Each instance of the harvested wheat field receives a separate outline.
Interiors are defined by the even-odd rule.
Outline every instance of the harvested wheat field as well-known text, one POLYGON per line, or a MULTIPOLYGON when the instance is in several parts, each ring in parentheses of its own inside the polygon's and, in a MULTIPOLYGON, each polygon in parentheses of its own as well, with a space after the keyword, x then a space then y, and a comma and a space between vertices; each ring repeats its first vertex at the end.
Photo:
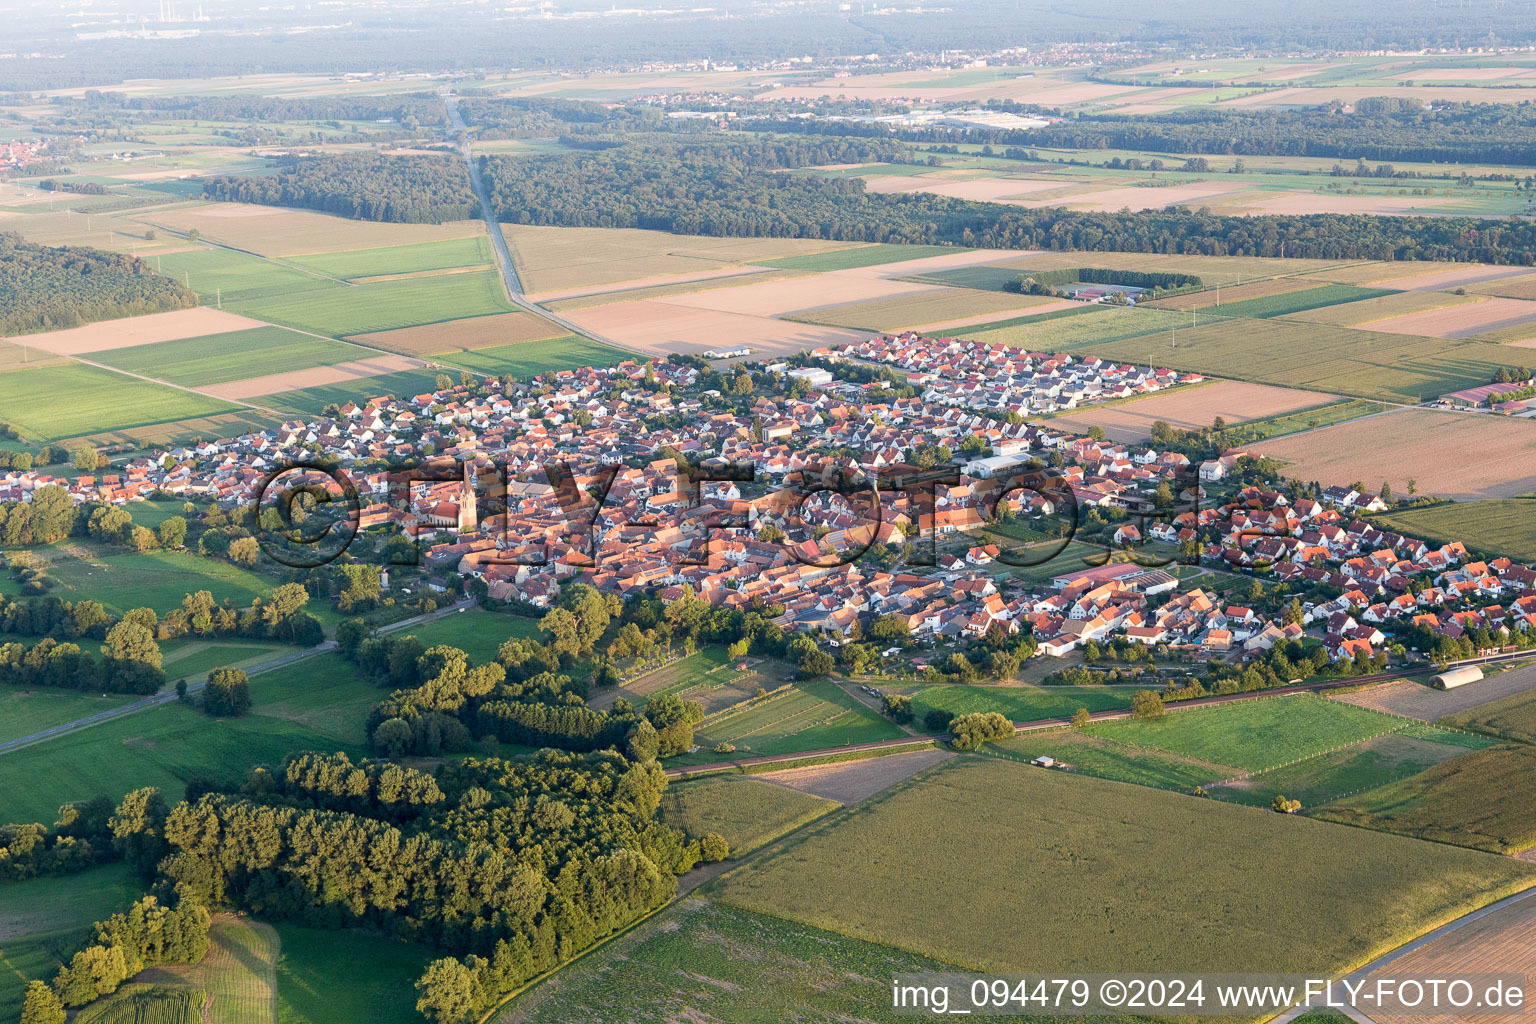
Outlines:
MULTIPOLYGON (((1220 301, 1229 303, 1271 296, 1320 286, 1324 282, 1300 278, 1276 278, 1221 288, 1219 293, 1220 301)), ((1207 281, 1208 290, 1180 295, 1141 304, 1153 308, 1185 310, 1195 309, 1217 311, 1217 293, 1213 287, 1217 281, 1207 281)))
POLYGON ((1070 430, 1084 432, 1093 426, 1101 426, 1112 441, 1134 441, 1149 438, 1153 422, 1162 420, 1179 429, 1196 429, 1208 427, 1218 415, 1230 424, 1275 416, 1325 404, 1336 399, 1334 395, 1222 379, 1213 383, 1156 394, 1100 408, 1090 407, 1053 418, 1051 422, 1070 430))
POLYGON ((423 365, 420 361, 398 355, 380 355, 353 361, 306 369, 273 374, 199 388, 200 392, 216 397, 233 400, 244 400, 296 390, 340 383, 418 368, 423 365))
POLYGON ((969 324, 992 321, 1059 308, 1082 305, 1071 301, 963 288, 939 288, 872 301, 854 302, 813 310, 795 318, 816 323, 890 333, 908 329, 920 329, 920 333, 954 323, 969 324))
POLYGON ((632 290, 668 287, 698 283, 702 287, 706 287, 712 282, 761 275, 773 275, 776 271, 759 267, 742 266, 707 269, 680 273, 656 275, 652 277, 611 283, 595 286, 580 286, 527 294, 527 299, 540 304, 567 299, 597 296, 632 290))
POLYGON ((266 326, 263 322, 208 307, 193 308, 99 322, 80 327, 25 336, 24 342, 27 346, 55 354, 70 356, 243 330, 266 326))
POLYGON ((641 229, 550 227, 504 224, 501 229, 512 251, 525 290, 542 295, 672 275, 714 271, 756 261, 857 247, 857 243, 802 239, 734 238, 681 235, 641 229))
POLYGON ((568 320, 617 345, 652 355, 675 353, 696 353, 723 346, 747 345, 755 356, 780 356, 826 345, 851 344, 867 339, 868 333, 686 306, 669 301, 639 301, 595 307, 566 313, 568 320))
POLYGON ((1431 264, 1431 270, 1415 269, 1412 264, 1382 264, 1385 269, 1381 277, 1368 283, 1411 290, 1449 290, 1478 283, 1529 274, 1529 269, 1476 264, 1448 266, 1444 264, 1431 264))
POLYGON ((1286 314, 1285 319, 1338 326, 1359 327, 1377 330, 1377 322, 1479 301, 1476 296, 1456 295, 1449 292, 1431 291, 1404 291, 1286 314))
POLYGON ((1536 422, 1502 416, 1467 414, 1414 408, 1403 409, 1255 445, 1254 452, 1285 461, 1287 476, 1343 486, 1361 480, 1374 490, 1384 478, 1397 494, 1407 494, 1407 480, 1413 476, 1419 493, 1465 500, 1512 496, 1536 490, 1536 422))
POLYGON ((568 331, 533 313, 517 312, 476 317, 354 336, 353 340, 369 346, 410 356, 422 356, 543 340, 566 336, 568 331))
POLYGON ((887 755, 854 761, 787 769, 759 774, 754 777, 803 792, 848 804, 859 802, 953 756, 950 752, 938 747, 908 753, 887 755))
MULTIPOLYGON (((1517 974, 1530 978, 1536 975, 1536 896, 1506 905, 1453 932, 1415 948, 1380 969, 1364 982, 1372 991, 1381 979, 1450 979, 1473 974, 1517 974)), ((1533 1012, 1528 1005, 1511 1012, 1470 1017, 1459 1014, 1423 1015, 1400 1015, 1372 1012, 1369 1018, 1379 1024, 1463 1024, 1470 1019, 1486 1024, 1514 1024, 1533 1020, 1533 1012)), ((1480 1000, 1485 986, 1473 986, 1480 1000)), ((1455 998, 1465 998, 1464 992, 1458 991, 1455 998)))
POLYGON ((894 193, 925 192, 967 200, 1006 203, 1033 193, 1054 190, 1065 184, 1061 179, 1023 179, 992 176, 962 180, 945 180, 933 177, 920 177, 897 175, 873 175, 865 179, 868 192, 877 193, 894 193))
POLYGON ((1237 191, 1239 187, 1225 182, 1195 182, 1156 188, 1133 186, 1081 193, 1072 196, 1064 203, 1057 199, 1021 200, 1017 205, 1038 208, 1065 205, 1072 209, 1096 212, 1114 212, 1126 208, 1136 211, 1161 209, 1173 205, 1188 205, 1197 208, 1211 200, 1237 191))
POLYGON ((669 296, 664 300, 667 304, 730 313, 769 317, 824 308, 949 290, 934 285, 851 274, 846 271, 832 271, 826 273, 764 282, 735 287, 711 289, 669 296))
POLYGON ((1517 327, 1536 320, 1536 302, 1507 298, 1488 298, 1481 301, 1445 307, 1373 322, 1370 329, 1378 331, 1455 339, 1464 338, 1485 332, 1517 327))
POLYGON ((485 233, 480 221, 459 221, 439 225, 369 222, 321 213, 279 207, 223 203, 216 203, 190 208, 164 209, 145 212, 134 219, 146 225, 185 232, 195 229, 208 239, 265 256, 288 256, 376 248, 461 238, 485 233))

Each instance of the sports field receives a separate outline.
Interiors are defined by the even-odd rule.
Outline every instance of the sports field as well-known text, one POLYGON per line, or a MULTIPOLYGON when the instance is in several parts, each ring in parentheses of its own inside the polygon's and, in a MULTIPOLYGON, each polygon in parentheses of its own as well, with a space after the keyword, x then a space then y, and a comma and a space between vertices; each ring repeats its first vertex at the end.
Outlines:
POLYGON ((514 310, 503 294, 500 278, 493 270, 431 278, 414 278, 395 281, 332 288, 290 296, 278 295, 238 302, 231 308, 262 320, 334 337, 369 333, 514 310))
POLYGON ((356 347, 276 327, 262 327, 243 331, 143 345, 97 353, 93 359, 125 371, 189 387, 223 384, 286 370, 298 370, 357 359, 369 353, 356 347))
POLYGON ((1201 969, 1215 962, 1232 971, 1332 971, 1359 964, 1413 936, 1536 881, 1536 867, 1497 857, 1123 784, 1036 769, 998 758, 956 758, 851 814, 836 813, 808 828, 767 858, 749 863, 702 890, 733 905, 935 957, 970 969, 1027 972, 1072 970, 1162 972, 1201 969), (1157 871, 1154 865, 1207 864, 1201 871, 1157 871), (896 886, 907 898, 889 898, 896 886))
POLYGON ((1158 718, 1093 723, 1086 731, 1122 742, 1161 749, 1211 763, 1231 765, 1246 771, 1261 771, 1402 729, 1403 719, 1310 695, 1296 695, 1168 712, 1158 718))
POLYGON ((680 829, 692 837, 699 837, 709 832, 717 833, 727 840, 732 857, 738 857, 837 808, 837 802, 743 775, 721 775, 690 781, 671 783, 663 796, 659 816, 664 823, 680 829))
POLYGON ((61 364, 0 374, 0 416, 31 438, 53 440, 164 423, 234 411, 236 407, 216 399, 125 376, 106 369, 80 364, 61 364))
POLYGON ((1436 766, 1410 778, 1332 803, 1313 812, 1319 818, 1498 853, 1516 852, 1536 846, 1536 801, 1531 801, 1531 780, 1536 770, 1536 746, 1514 745, 1485 749, 1436 766))

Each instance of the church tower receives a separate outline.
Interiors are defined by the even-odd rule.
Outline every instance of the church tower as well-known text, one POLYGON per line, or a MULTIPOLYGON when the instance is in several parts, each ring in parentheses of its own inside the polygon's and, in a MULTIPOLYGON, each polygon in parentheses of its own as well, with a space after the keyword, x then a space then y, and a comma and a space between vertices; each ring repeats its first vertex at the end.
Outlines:
POLYGON ((478 525, 478 519, 474 484, 472 480, 470 463, 466 461, 464 465, 464 477, 458 503, 459 511, 457 529, 460 534, 475 532, 478 525))

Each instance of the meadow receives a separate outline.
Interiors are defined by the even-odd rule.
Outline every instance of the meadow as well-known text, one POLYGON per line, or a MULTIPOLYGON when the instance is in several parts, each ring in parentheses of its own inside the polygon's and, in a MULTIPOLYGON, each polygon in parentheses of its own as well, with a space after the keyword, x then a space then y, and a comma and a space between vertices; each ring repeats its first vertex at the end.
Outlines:
MULTIPOLYGON (((66 587, 76 593, 58 595, 67 600, 90 599, 100 601, 108 611, 118 615, 135 607, 151 607, 161 614, 178 607, 187 594, 207 589, 219 604, 228 601, 237 608, 249 606, 252 599, 270 593, 279 583, 236 565, 183 551, 158 550, 141 553, 94 550, 74 545, 49 562, 47 570, 57 583, 56 593, 66 587)), ((312 601, 306 609, 325 622, 334 622, 337 617, 324 600, 312 601)))
POLYGON ((415 982, 438 952, 428 948, 357 931, 317 930, 279 922, 274 925, 281 946, 276 965, 276 1024, 419 1024, 420 1016, 415 1009, 415 982))
MULTIPOLYGON (((1070 718, 1078 708, 1085 707, 1092 712, 1129 707, 1129 694, 1104 688, 1064 687, 1026 688, 1007 686, 942 685, 923 688, 913 694, 913 707, 919 723, 929 710, 941 710, 956 715, 980 712, 999 712, 1014 722, 1028 722, 1054 718, 1070 718)), ((1069 570, 1057 568, 1057 572, 1069 570)))
POLYGON ((30 438, 52 440, 158 424, 232 411, 236 407, 220 400, 129 377, 101 368, 80 364, 64 364, 0 373, 0 415, 30 438))
POLYGON ((836 809, 840 805, 834 801, 742 775, 720 775, 689 781, 671 783, 663 795, 659 814, 660 820, 694 837, 710 832, 718 833, 728 842, 731 857, 736 858, 836 809))
POLYGON ((1536 747, 1517 745, 1488 748, 1433 767, 1417 775, 1318 808, 1314 813, 1318 818, 1498 853, 1513 853, 1536 846, 1536 803, 1531 800, 1530 781, 1536 771, 1536 747))
POLYGON ((731 905, 911 951, 975 970, 1174 972, 1219 964, 1228 971, 1335 971, 1357 965, 1435 926, 1533 883, 1536 868, 1512 860, 1103 780, 1033 769, 1002 758, 956 758, 850 812, 837 812, 701 890, 731 905), (1203 864, 1199 871, 1158 867, 1203 864))
POLYGON ((1469 550, 1488 555, 1502 555, 1525 563, 1536 562, 1536 502, 1530 498, 1503 498, 1464 502, 1455 502, 1378 514, 1372 518, 1383 526, 1438 544, 1459 539, 1469 550))
POLYGON ((512 637, 537 638, 540 630, 536 619, 472 608, 468 610, 414 625, 395 634, 416 636, 426 646, 445 645, 456 647, 466 652, 474 664, 486 663, 494 659, 501 643, 512 637))
POLYGON ((362 358, 370 353, 354 346, 277 327, 265 327, 230 333, 149 344, 99 353, 91 358, 119 369, 188 387, 196 387, 237 381, 277 372, 310 368, 362 358))
POLYGON ((986 750, 1026 763, 1044 755, 1070 765, 1072 772, 1101 778, 1171 790, 1188 790, 1237 773, 1231 766, 1213 764, 1159 750, 1137 746, 1107 738, 1063 729, 1030 732, 991 744, 986 750))
POLYGON ((83 694, 76 692, 38 688, 27 691, 14 687, 0 688, 0 743, 128 703, 135 698, 122 695, 83 694))
POLYGON ((1296 695, 1167 712, 1162 717, 1094 723, 1088 733, 1140 746, 1161 749, 1215 764, 1231 765, 1241 770, 1257 772, 1395 731, 1409 724, 1406 720, 1311 695, 1296 695))
POLYGON ((1514 695, 1494 701, 1469 711, 1449 716, 1443 720, 1444 724, 1459 728, 1470 729, 1506 739, 1536 745, 1536 691, 1514 695))
POLYGON ((334 651, 251 677, 252 719, 258 717, 320 737, 320 749, 329 750, 329 742, 361 747, 367 740, 364 729, 367 712, 388 694, 380 687, 362 678, 354 666, 334 651))
POLYGON ((216 917, 210 929, 209 953, 196 965, 150 968, 139 975, 137 981, 163 987, 189 987, 203 992, 210 1000, 200 1020, 217 1021, 221 1024, 271 1024, 276 991, 276 967, 280 944, 273 926, 248 918, 224 914, 216 917))
POLYGON ((703 749, 692 757, 706 761, 719 758, 708 749, 723 742, 735 745, 738 755, 772 755, 899 738, 904 734, 893 724, 831 683, 809 683, 733 708, 701 724, 696 731, 696 741, 703 749))
POLYGON ((416 278, 335 288, 289 296, 283 295, 226 303, 226 307, 258 319, 334 337, 363 334, 482 315, 514 311, 505 297, 499 276, 492 270, 430 278, 416 278))
POLYGON ((509 375, 526 381, 543 373, 586 367, 606 367, 631 359, 644 359, 644 357, 574 335, 559 338, 499 346, 439 356, 443 362, 463 367, 484 375, 502 377, 509 375))
POLYGON ((489 239, 483 236, 473 236, 432 242, 286 257, 285 262, 346 280, 376 276, 393 275, 491 265, 494 261, 489 239))

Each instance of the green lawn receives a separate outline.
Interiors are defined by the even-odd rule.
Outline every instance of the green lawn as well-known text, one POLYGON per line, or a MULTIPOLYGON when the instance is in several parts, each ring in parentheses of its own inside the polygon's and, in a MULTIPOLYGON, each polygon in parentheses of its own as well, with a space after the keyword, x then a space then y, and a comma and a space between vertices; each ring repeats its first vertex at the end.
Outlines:
POLYGON ((225 308, 274 323, 336 337, 362 334, 495 313, 512 312, 514 308, 505 298, 499 276, 494 270, 437 277, 419 278, 334 288, 291 296, 275 296, 225 304, 225 308))
POLYGON ((1170 711, 1158 718, 1095 723, 1087 730, 1091 734, 1171 752, 1217 764, 1229 764, 1246 771, 1263 771, 1402 729, 1411 724, 1408 720, 1311 695, 1297 695, 1264 699, 1254 699, 1210 707, 1170 711))
POLYGON ((547 372, 586 367, 606 367, 631 359, 642 360, 646 357, 607 346, 576 335, 551 340, 526 342, 447 354, 440 357, 441 361, 466 368, 481 374, 502 377, 509 375, 521 379, 528 379, 547 372))
POLYGON ((122 370, 189 387, 199 387, 366 358, 369 350, 276 327, 261 327, 248 330, 143 345, 99 353, 91 358, 122 370))
POLYGON ((925 688, 913 695, 913 706, 919 723, 929 710, 942 710, 957 715, 981 712, 999 712, 1015 722, 1027 722, 1053 718, 1069 718, 1081 706, 1093 712, 1128 707, 1130 702, 1128 694, 1101 688, 1063 686, 1059 687, 1030 688, 995 686, 944 685, 925 688))
POLYGON ((107 695, 40 688, 28 691, 8 686, 0 690, 0 743, 119 706, 137 698, 123 695, 107 695))
POLYGON ((216 399, 129 377, 103 368, 73 363, 19 370, 0 374, 0 416, 30 437, 52 440, 236 411, 237 407, 216 399))
MULTIPOLYGON (((1269 318, 1393 294, 1394 289, 1365 288, 1346 285, 1326 285, 1222 304, 1219 308, 1220 315, 1249 318, 1269 318)), ((1203 310, 1216 309, 1213 298, 1212 306, 1198 307, 1203 310)))
POLYGON ((859 268, 907 261, 967 250, 954 247, 922 245, 875 244, 828 252, 758 261, 754 265, 774 267, 779 269, 821 272, 859 268))
POLYGON ((344 279, 420 272, 491 264, 494 260, 488 238, 480 236, 369 249, 286 257, 285 262, 344 279))
POLYGON ((130 503, 126 506, 136 524, 152 529, 157 527, 165 520, 177 516, 186 517, 183 499, 164 500, 154 500, 130 503))
POLYGON ((695 838, 714 831, 728 841, 732 857, 737 857, 837 808, 839 804, 834 801, 742 775, 721 775, 690 781, 671 783, 663 796, 659 818, 695 838))
POLYGON ((909 950, 972 970, 1026 974, 1081 971, 1158 973, 1203 970, 1342 973, 1440 924, 1536 883, 1536 866, 1470 851, 1082 776, 1034 769, 1000 758, 957 757, 852 812, 835 812, 700 891, 743 909, 909 950))
POLYGON ((421 1017, 415 1009, 415 981, 440 953, 424 947, 354 931, 327 931, 280 923, 275 926, 281 945, 276 971, 277 991, 276 1024, 419 1024, 421 1017))

